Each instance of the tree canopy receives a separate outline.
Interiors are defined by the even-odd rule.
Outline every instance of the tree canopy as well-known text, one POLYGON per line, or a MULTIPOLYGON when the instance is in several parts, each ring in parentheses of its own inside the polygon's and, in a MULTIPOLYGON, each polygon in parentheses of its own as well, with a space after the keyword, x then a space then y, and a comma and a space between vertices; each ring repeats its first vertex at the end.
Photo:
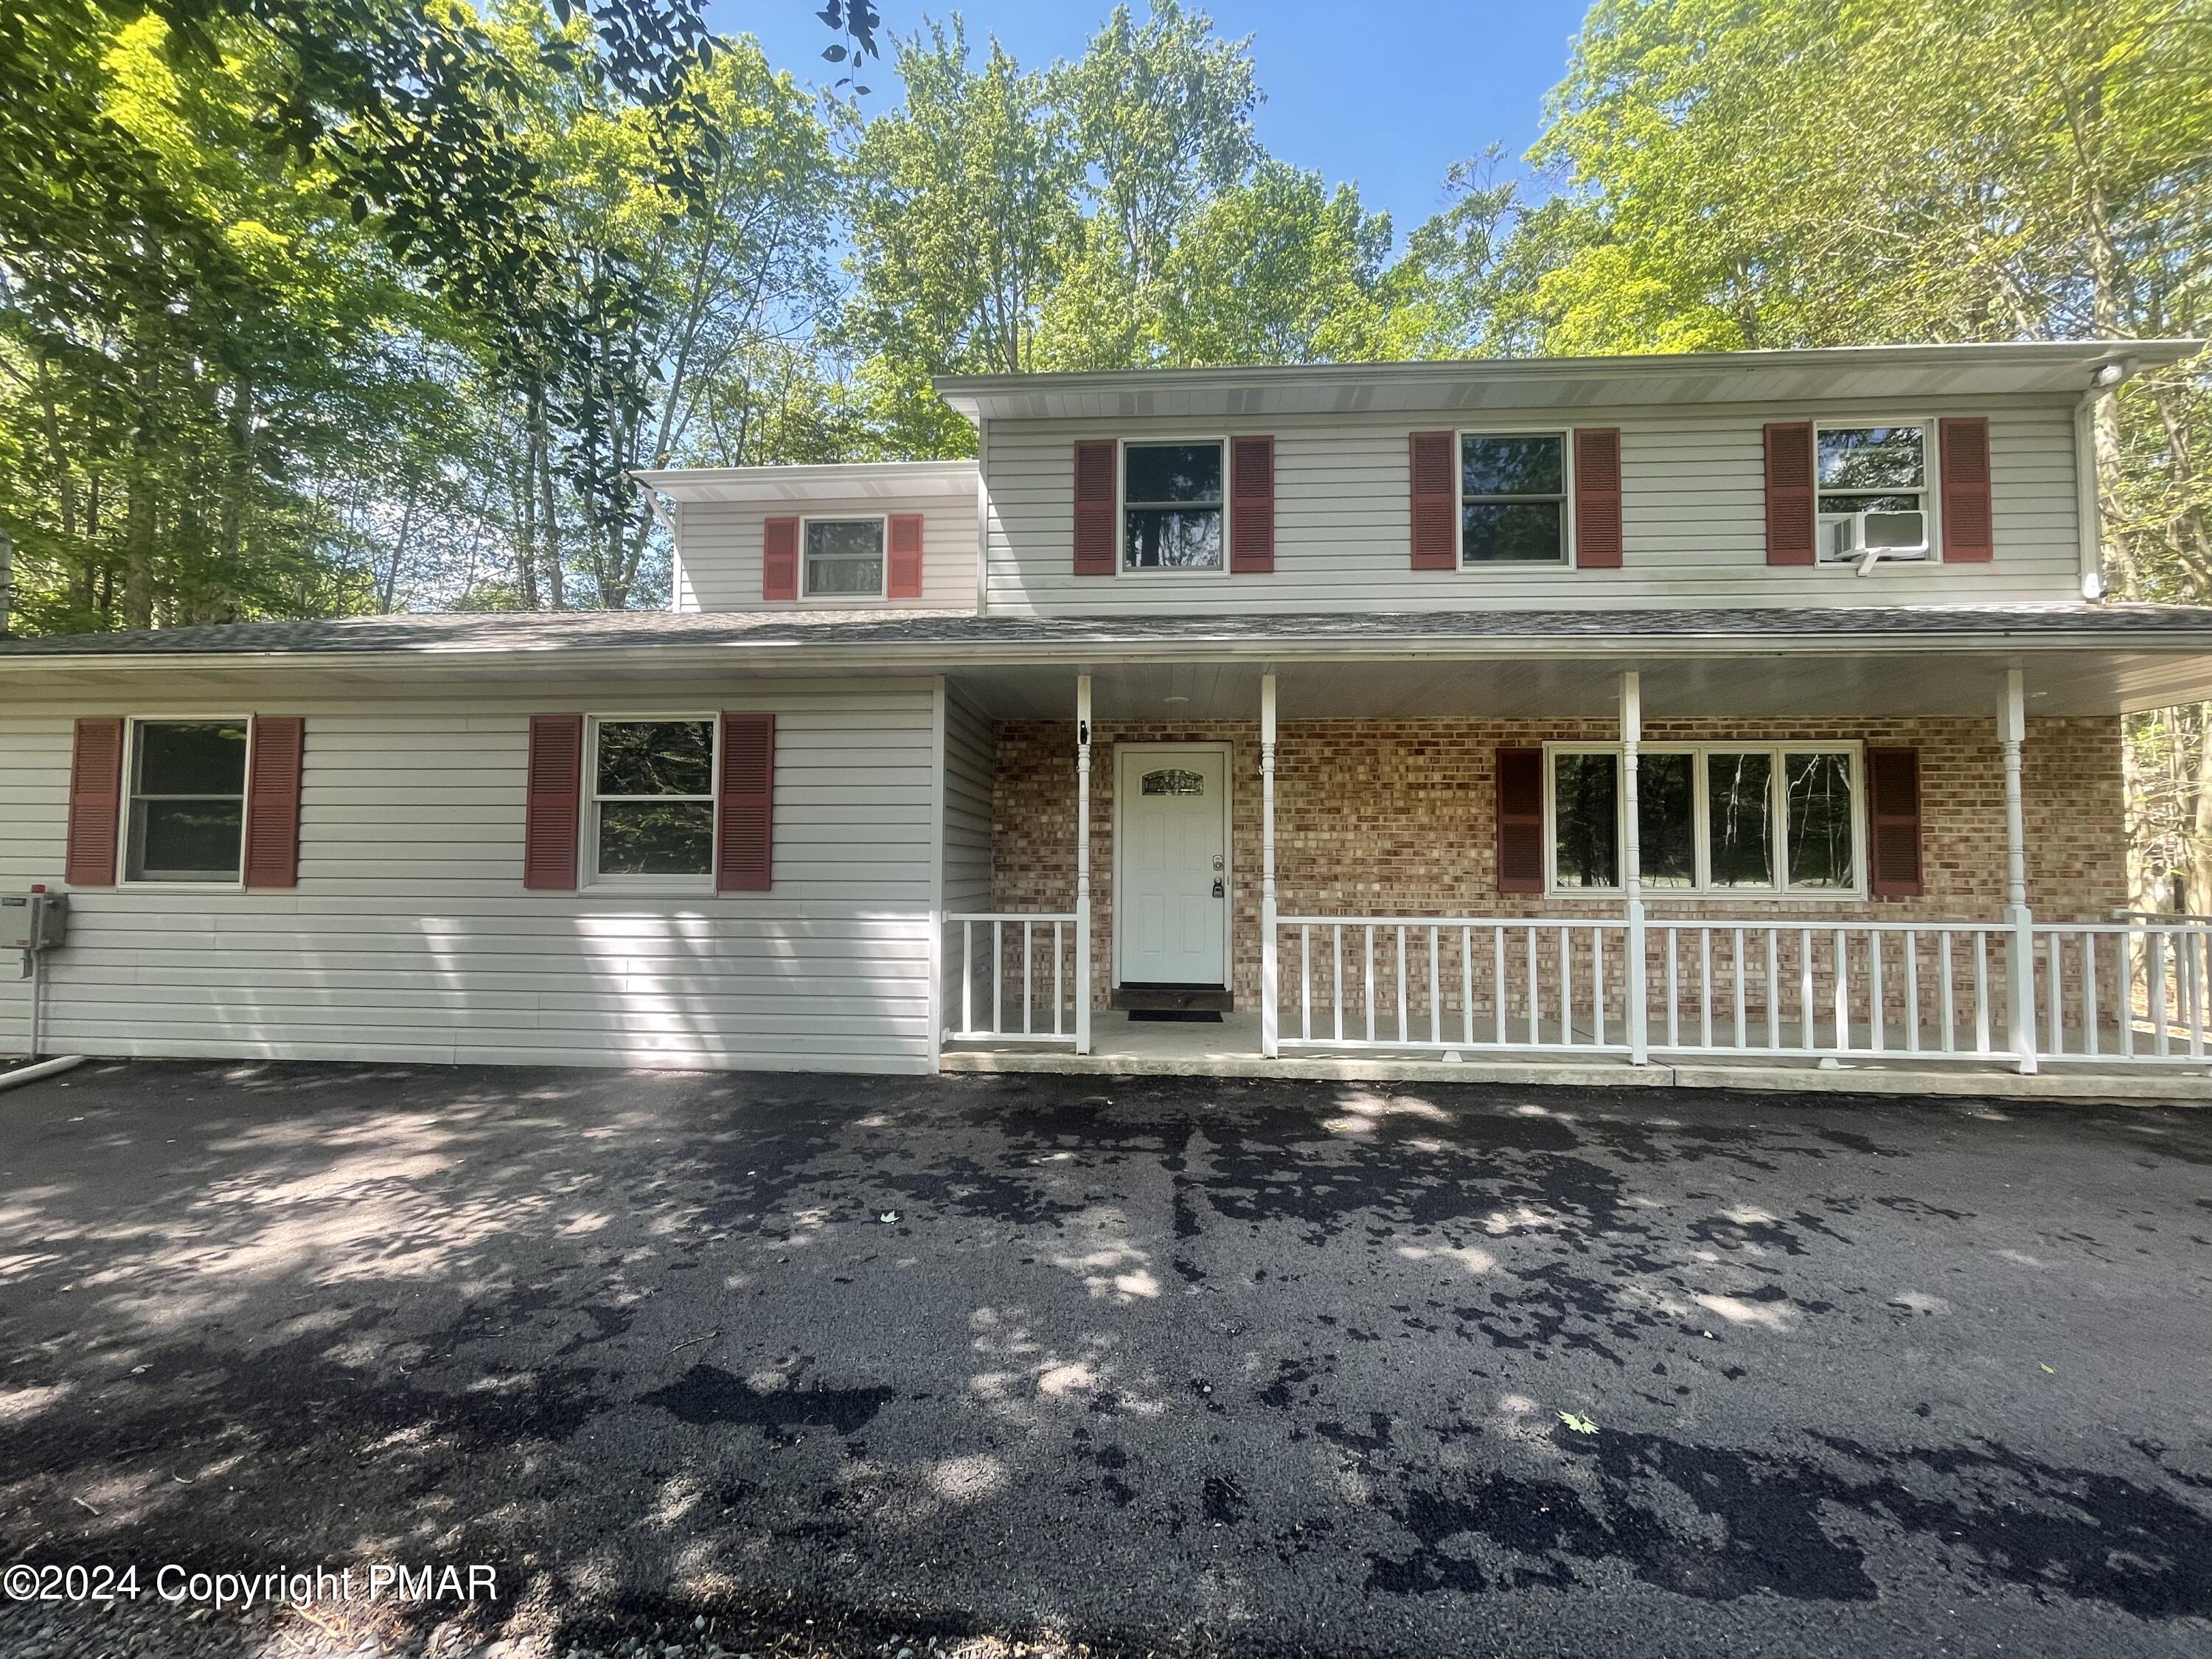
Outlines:
MULTIPOLYGON (((2212 200, 2212 28, 2196 0, 1980 0, 1905 8, 1867 0, 1596 0, 1525 160, 1486 147, 1480 108, 1431 218, 1401 228, 1341 181, 1268 155, 1254 122, 1265 98, 1249 47, 1182 0, 1113 8, 1073 60, 1028 66, 961 21, 834 0, 818 11, 832 86, 813 93, 745 39, 712 36, 694 0, 60 0, 0 13, 0 513, 18 565, 14 626, 46 631, 409 607, 641 605, 665 599, 667 547, 627 474, 636 467, 961 454, 973 434, 928 392, 933 374, 2203 332, 2212 200)), ((2112 568, 2128 594, 2202 599, 2210 586, 2203 364, 2142 379, 2100 407, 2095 429, 2112 568)))

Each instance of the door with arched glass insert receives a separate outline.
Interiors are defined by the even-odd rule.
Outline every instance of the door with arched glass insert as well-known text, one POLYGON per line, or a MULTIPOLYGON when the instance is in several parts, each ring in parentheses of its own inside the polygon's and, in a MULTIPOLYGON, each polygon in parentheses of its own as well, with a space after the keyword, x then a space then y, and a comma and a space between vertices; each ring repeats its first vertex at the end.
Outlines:
POLYGON ((1226 986, 1229 919, 1228 751, 1227 744, 1128 744, 1117 746, 1115 958, 1117 985, 1226 986))

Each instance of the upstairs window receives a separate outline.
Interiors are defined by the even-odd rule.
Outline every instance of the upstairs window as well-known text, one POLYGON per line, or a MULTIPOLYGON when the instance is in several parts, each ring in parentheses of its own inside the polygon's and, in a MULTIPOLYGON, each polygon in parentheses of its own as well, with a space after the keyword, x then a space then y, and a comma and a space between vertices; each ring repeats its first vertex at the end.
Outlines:
POLYGON ((717 720, 705 717, 678 720, 596 720, 586 825, 592 848, 589 866, 599 878, 710 877, 713 872, 715 818, 714 773, 717 720))
POLYGON ((1224 446, 1218 441, 1188 443, 1126 444, 1123 447, 1124 569, 1130 570, 1178 569, 1218 570, 1224 563, 1224 446))
POLYGON ((135 721, 129 787, 125 877, 129 881, 234 883, 241 878, 248 728, 246 721, 135 721))
POLYGON ((1920 425, 1816 428, 1815 439, 1819 557, 1825 562, 1851 562, 1872 557, 1925 558, 1930 550, 1926 428, 1920 425))
POLYGON ((884 520, 879 518, 838 520, 808 520, 805 522, 803 553, 805 596, 810 598, 881 598, 885 594, 884 520))
MULTIPOLYGON (((1858 890, 1857 751, 1854 749, 1718 744, 1701 746, 1642 745, 1638 756, 1638 836, 1642 884, 1650 893, 1831 894, 1858 890)), ((1618 890, 1623 829, 1618 746, 1559 745, 1550 750, 1549 833, 1553 891, 1618 890)))
POLYGON ((1462 562, 1466 565, 1520 562, 1565 563, 1566 557, 1566 472, 1565 434, 1462 434, 1461 440, 1462 562))

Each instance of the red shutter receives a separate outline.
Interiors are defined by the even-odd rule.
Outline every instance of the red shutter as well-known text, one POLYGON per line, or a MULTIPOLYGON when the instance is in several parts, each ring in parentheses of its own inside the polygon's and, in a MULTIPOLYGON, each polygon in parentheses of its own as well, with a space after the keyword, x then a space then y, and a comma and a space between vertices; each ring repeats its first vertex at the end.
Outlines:
POLYGON ((768 891, 772 888, 775 717, 770 714, 726 713, 723 717, 723 746, 718 822, 717 891, 768 891))
POLYGON ((90 718, 76 721, 67 817, 65 881, 72 887, 110 886, 115 884, 124 743, 124 721, 118 718, 90 718))
POLYGON ((244 885, 249 889, 290 889, 297 885, 300 811, 305 725, 301 717, 275 717, 256 714, 252 726, 252 761, 246 795, 244 885))
POLYGON ((580 714, 531 717, 526 790, 524 886, 528 890, 572 890, 577 886, 584 719, 580 714))
POLYGON ((1574 431, 1576 564, 1580 568, 1619 568, 1622 563, 1623 548, 1620 437, 1618 428, 1578 428, 1574 431))
POLYGON ((1275 440, 1271 436, 1245 436, 1231 440, 1231 570, 1241 574, 1271 574, 1274 568, 1275 525, 1275 440))
POLYGON ((1874 896, 1887 897, 1917 896, 1923 893, 1917 751, 1910 748, 1869 748, 1866 752, 1870 806, 1869 890, 1874 896))
POLYGON ((763 601, 795 600, 798 596, 798 550, 799 520, 795 518, 770 518, 763 525, 763 601))
POLYGON ((890 515, 888 524, 888 565, 887 597, 890 599, 922 598, 923 587, 924 519, 921 514, 890 515))
POLYGON ((1543 751, 1539 748, 1500 748, 1497 752, 1496 819, 1497 823, 1497 888, 1500 893, 1541 893, 1544 884, 1543 810, 1543 751))
POLYGON ((1118 446, 1115 441, 1077 441, 1073 453, 1074 489, 1073 574, 1079 576, 1111 576, 1115 573, 1117 470, 1118 446))
POLYGON ((1410 434, 1411 519, 1411 568, 1418 570, 1456 568, 1458 562, 1457 536, 1458 497, 1454 433, 1428 432, 1410 434))
POLYGON ((1978 417, 1944 419, 1939 424, 1942 555, 1943 562, 1990 562, 1995 555, 1988 420, 1978 417))
POLYGON ((1770 424, 1765 427, 1766 563, 1771 566, 1802 566, 1815 564, 1815 511, 1812 427, 1809 422, 1770 424))

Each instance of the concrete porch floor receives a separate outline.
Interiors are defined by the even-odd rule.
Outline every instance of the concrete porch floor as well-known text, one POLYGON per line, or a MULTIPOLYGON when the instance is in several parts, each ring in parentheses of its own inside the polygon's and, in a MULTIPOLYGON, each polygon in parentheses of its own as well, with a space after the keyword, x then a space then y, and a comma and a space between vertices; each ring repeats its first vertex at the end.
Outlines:
POLYGON ((1639 1066, 1615 1055, 1580 1055, 1558 1060, 1474 1057, 1455 1061, 1419 1051, 1350 1054, 1288 1050, 1273 1061, 1261 1055, 1260 1018, 1249 1009, 1224 1014, 1220 1023, 1137 1022, 1121 1011, 1101 1010, 1093 1015, 1093 1054, 1078 1056, 1070 1047, 1034 1043, 947 1043, 940 1052, 940 1069, 945 1073, 1146 1076, 1193 1076, 1348 1080, 1524 1083, 1589 1087, 1690 1088, 1850 1094, 2090 1101, 2129 1103, 2212 1103, 2212 1076, 2172 1070, 2071 1064, 2024 1078, 2005 1066, 1955 1062, 1942 1066, 1861 1060, 1827 1067, 1816 1062, 1768 1060, 1658 1061, 1639 1066))

